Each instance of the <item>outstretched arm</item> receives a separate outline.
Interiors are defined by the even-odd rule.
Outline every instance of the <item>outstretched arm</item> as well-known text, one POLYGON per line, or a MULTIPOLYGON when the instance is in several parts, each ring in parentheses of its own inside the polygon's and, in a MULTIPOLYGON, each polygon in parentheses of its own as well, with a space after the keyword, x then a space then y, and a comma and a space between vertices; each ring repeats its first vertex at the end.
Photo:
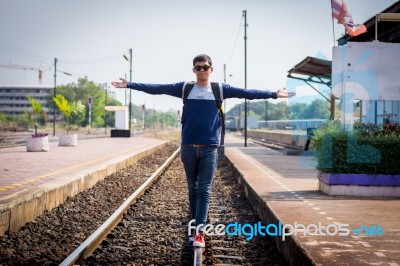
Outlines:
POLYGON ((154 95, 157 95, 164 94, 180 98, 182 97, 182 90, 184 83, 184 82, 175 83, 171 84, 160 84, 140 83, 128 82, 126 79, 120 78, 120 81, 114 81, 110 83, 116 88, 127 88, 132 89, 154 95))
POLYGON ((127 88, 128 81, 126 79, 120 78, 120 81, 115 81, 111 82, 112 85, 117 88, 127 88))
POLYGON ((251 100, 256 99, 264 99, 271 98, 275 99, 280 98, 286 98, 290 97, 290 96, 286 90, 286 88, 282 88, 278 90, 275 92, 263 90, 249 89, 245 89, 233 87, 227 84, 223 84, 223 95, 225 99, 232 98, 243 98, 251 100))
POLYGON ((278 98, 288 98, 289 96, 288 92, 287 92, 286 88, 283 88, 279 89, 276 91, 277 97, 278 98))

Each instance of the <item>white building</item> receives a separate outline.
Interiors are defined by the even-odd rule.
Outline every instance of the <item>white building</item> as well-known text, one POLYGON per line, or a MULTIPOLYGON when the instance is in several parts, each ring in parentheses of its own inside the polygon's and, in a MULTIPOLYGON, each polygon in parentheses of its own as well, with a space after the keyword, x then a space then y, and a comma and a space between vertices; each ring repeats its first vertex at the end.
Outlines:
POLYGON ((0 113, 7 115, 20 115, 26 112, 31 110, 31 105, 26 96, 31 96, 35 98, 42 106, 45 111, 48 111, 49 107, 47 104, 48 97, 54 86, 48 85, 39 84, 37 85, 0 85, 0 113))

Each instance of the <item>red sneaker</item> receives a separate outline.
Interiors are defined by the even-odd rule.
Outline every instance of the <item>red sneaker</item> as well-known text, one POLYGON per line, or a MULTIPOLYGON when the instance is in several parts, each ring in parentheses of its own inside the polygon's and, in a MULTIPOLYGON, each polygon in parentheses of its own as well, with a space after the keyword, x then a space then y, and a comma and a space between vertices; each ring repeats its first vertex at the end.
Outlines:
POLYGON ((196 236, 195 235, 193 246, 196 247, 203 247, 201 248, 205 247, 205 236, 203 232, 198 233, 196 236))

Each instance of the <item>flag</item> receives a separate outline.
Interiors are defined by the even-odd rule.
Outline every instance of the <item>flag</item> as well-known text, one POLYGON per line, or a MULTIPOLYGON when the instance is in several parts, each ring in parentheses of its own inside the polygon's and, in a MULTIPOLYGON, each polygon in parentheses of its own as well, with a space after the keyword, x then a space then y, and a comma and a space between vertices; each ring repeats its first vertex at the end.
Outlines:
POLYGON ((366 32, 366 28, 364 25, 360 24, 355 24, 344 0, 331 0, 332 12, 332 14, 333 18, 337 19, 338 23, 343 24, 345 28, 347 33, 351 36, 356 36, 366 32))

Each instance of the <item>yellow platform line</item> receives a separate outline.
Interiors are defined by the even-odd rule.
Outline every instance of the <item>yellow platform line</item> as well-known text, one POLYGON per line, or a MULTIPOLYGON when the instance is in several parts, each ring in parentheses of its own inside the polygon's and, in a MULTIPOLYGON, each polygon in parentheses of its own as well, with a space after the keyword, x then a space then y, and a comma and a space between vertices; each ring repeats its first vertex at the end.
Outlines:
MULTIPOLYGON (((73 169, 92 164, 117 155, 125 153, 129 151, 133 150, 133 148, 129 148, 127 149, 111 153, 93 160, 78 164, 58 170, 48 173, 31 178, 28 179, 23 181, 6 186, 0 187, 0 191, 5 191, 11 189, 27 184, 32 183, 39 180, 65 172, 73 169)), ((147 145, 143 145, 143 147, 145 146, 147 145)))

